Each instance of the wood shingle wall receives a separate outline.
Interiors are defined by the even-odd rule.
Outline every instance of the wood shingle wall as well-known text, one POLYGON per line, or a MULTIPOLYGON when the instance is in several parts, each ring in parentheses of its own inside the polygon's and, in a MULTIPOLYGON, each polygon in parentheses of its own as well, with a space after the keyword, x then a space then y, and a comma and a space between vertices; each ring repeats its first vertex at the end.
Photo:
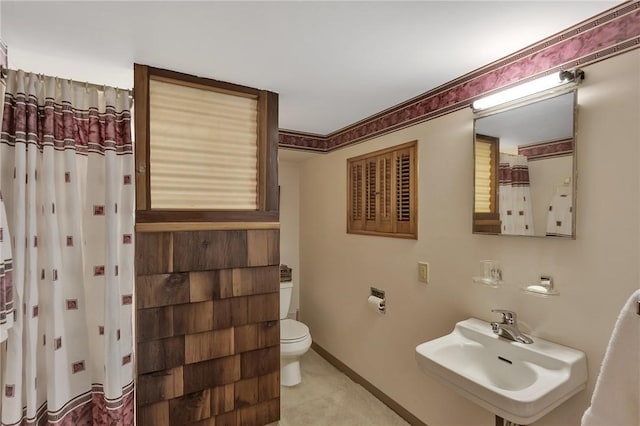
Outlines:
POLYGON ((160 232, 139 232, 136 236, 136 275, 137 411, 138 426, 185 425, 264 425, 280 419, 279 235, 278 229, 160 232))

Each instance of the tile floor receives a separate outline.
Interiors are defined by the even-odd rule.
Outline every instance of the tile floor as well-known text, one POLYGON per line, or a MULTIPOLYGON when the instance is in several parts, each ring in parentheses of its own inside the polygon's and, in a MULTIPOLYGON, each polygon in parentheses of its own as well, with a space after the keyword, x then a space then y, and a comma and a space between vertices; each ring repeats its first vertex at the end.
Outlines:
POLYGON ((382 426, 409 425, 405 421, 361 386, 336 369, 313 350, 309 350, 302 358, 301 362, 302 378, 302 383, 293 387, 281 387, 281 419, 278 426, 382 426))

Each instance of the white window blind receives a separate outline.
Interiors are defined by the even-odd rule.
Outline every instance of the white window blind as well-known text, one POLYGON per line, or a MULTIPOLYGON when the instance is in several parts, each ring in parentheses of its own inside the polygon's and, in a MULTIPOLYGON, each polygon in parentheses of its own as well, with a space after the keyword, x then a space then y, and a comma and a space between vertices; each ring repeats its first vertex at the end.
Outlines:
POLYGON ((150 147, 150 196, 152 209, 242 210, 256 210, 258 203, 258 146, 257 101, 255 97, 227 93, 152 79, 149 81, 150 147))
POLYGON ((492 206, 494 205, 493 194, 493 179, 495 179, 495 164, 493 164, 493 143, 478 139, 475 141, 475 201, 474 212, 479 213, 494 213, 492 206))

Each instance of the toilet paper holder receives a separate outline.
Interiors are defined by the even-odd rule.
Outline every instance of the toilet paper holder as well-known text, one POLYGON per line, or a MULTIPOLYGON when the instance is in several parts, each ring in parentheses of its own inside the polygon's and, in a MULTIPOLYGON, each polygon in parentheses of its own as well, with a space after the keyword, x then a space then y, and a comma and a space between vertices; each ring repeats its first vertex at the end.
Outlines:
POLYGON ((383 314, 387 313, 386 312, 386 304, 385 291, 381 290, 378 289, 374 287, 370 287, 370 296, 372 296, 381 299, 381 301, 378 306, 378 311, 383 314))

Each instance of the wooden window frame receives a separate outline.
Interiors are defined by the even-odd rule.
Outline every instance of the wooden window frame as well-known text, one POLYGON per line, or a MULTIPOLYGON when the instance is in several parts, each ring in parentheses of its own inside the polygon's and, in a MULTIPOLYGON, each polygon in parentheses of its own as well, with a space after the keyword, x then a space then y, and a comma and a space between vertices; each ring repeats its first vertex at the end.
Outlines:
POLYGON ((152 67, 134 63, 135 134, 136 200, 136 223, 178 222, 277 222, 279 218, 278 185, 278 94, 235 84, 152 67), (151 79, 230 94, 256 98, 258 106, 258 169, 257 210, 183 210, 151 209, 150 172, 150 144, 149 83, 151 79))
POLYGON ((473 226, 473 232, 501 234, 501 223, 499 209, 498 187, 499 183, 499 138, 486 135, 476 134, 476 140, 474 140, 474 203, 473 226), (491 169, 490 206, 490 212, 486 212, 480 213, 475 211, 475 144, 477 139, 482 139, 482 141, 491 145, 491 153, 492 165, 491 169))
POLYGON ((347 233, 411 239, 417 239, 418 218, 417 197, 418 190, 417 183, 417 139, 406 143, 347 159, 347 233), (399 156, 409 154, 408 221, 398 220, 398 194, 402 194, 397 188, 398 160, 399 156), (381 171, 388 177, 380 176, 381 171), (375 192, 371 194, 371 187, 375 192))

